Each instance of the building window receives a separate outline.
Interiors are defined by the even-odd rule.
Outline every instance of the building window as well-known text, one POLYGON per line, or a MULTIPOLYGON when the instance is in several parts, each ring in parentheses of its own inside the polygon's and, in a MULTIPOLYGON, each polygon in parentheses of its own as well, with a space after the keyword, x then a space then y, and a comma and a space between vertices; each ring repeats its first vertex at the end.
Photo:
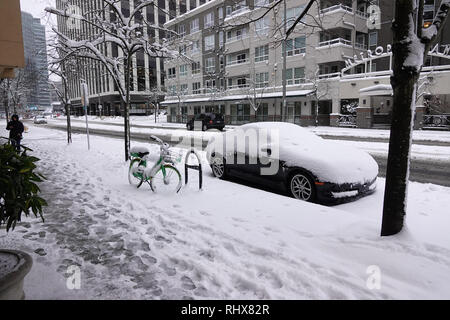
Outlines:
POLYGON ((218 14, 219 22, 222 22, 224 17, 224 14, 223 7, 219 7, 218 10, 218 14))
POLYGON ((255 22, 255 31, 257 36, 267 36, 270 28, 270 23, 269 16, 265 16, 265 17, 260 19, 255 22))
POLYGON ((178 24, 178 33, 180 37, 182 37, 186 35, 186 29, 184 24, 180 24, 179 26, 178 24))
POLYGON ((192 73, 193 75, 201 73, 200 72, 200 62, 193 62, 192 65, 192 73))
POLYGON ((205 83, 207 88, 210 89, 215 88, 216 84, 215 79, 208 79, 210 80, 206 80, 205 83))
POLYGON ((213 57, 208 57, 210 58, 206 58, 205 63, 206 61, 205 67, 205 71, 210 73, 215 72, 215 58, 213 57))
POLYGON ((173 96, 176 95, 177 91, 176 89, 176 85, 171 85, 169 86, 168 87, 168 91, 169 95, 173 96))
POLYGON ((180 66, 179 67, 179 75, 182 76, 186 76, 187 74, 188 65, 182 65, 180 66))
POLYGON ((254 4, 255 8, 267 7, 269 5, 270 1, 271 0, 255 0, 254 4))
POLYGON ((255 76, 255 86, 258 88, 263 88, 268 86, 268 72, 265 72, 261 73, 256 73, 255 76))
POLYGON ((190 29, 191 27, 190 33, 193 33, 199 31, 199 18, 197 18, 193 20, 190 23, 190 29))
POLYGON ((369 33, 369 46, 377 46, 378 40, 378 33, 376 32, 371 32, 373 33, 369 33))
POLYGON ((200 45, 199 40, 195 40, 197 41, 193 41, 191 45, 191 52, 192 54, 200 52, 200 45))
POLYGON ((247 83, 246 78, 238 78, 237 80, 237 84, 239 88, 244 88, 248 86, 247 83))
POLYGON ((288 39, 286 42, 286 48, 287 56, 291 56, 303 54, 305 53, 305 47, 306 49, 305 40, 306 40, 305 36, 301 36, 294 39, 288 39))
POLYGON ((213 50, 215 46, 215 38, 214 34, 212 35, 207 36, 204 38, 205 44, 205 50, 213 50))
POLYGON ((212 27, 214 24, 214 12, 210 12, 204 16, 204 27, 207 28, 212 27))
POLYGON ((287 28, 288 28, 293 25, 293 24, 297 18, 302 12, 304 8, 304 5, 296 7, 287 9, 287 13, 286 16, 287 24, 286 22, 287 28))
POLYGON ((188 85, 186 84, 181 84, 180 87, 180 94, 186 95, 187 93, 188 95, 188 85))
POLYGON ((168 68, 167 73, 167 77, 168 79, 175 78, 176 76, 176 71, 175 67, 171 67, 173 68, 168 68))
POLYGON ((225 32, 221 31, 219 33, 219 47, 222 48, 224 43, 224 33, 225 32))
POLYGON ((192 84, 192 94, 201 94, 201 86, 200 82, 196 82, 192 84))
POLYGON ((257 47, 255 49, 255 62, 267 61, 269 58, 269 46, 267 45, 263 45, 265 46, 257 47))
POLYGON ((188 46, 184 44, 184 45, 179 46, 179 53, 185 55, 186 55, 187 47, 188 46))
POLYGON ((305 82, 304 68, 303 67, 300 67, 296 68, 291 68, 286 70, 286 77, 287 85, 291 85, 303 83, 305 82))

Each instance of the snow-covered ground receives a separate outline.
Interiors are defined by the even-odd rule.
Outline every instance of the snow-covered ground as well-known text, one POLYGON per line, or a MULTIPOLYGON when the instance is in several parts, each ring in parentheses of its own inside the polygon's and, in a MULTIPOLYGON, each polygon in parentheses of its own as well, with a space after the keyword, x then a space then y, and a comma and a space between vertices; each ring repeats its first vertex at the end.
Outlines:
MULTIPOLYGON (((67 146, 64 132, 32 126, 22 142, 34 149, 34 154, 41 158, 39 169, 48 179, 42 186, 43 196, 49 200, 49 207, 45 209, 45 224, 32 217, 26 219, 9 235, 0 229, 0 246, 18 248, 31 253, 35 263, 25 282, 27 298, 69 299, 74 298, 97 299, 327 299, 450 299, 450 217, 447 211, 450 188, 428 184, 410 183, 406 229, 398 236, 379 238, 383 198, 384 180, 379 178, 378 188, 374 194, 351 203, 330 207, 312 204, 238 184, 213 178, 210 169, 206 165, 203 192, 197 189, 194 171, 190 178, 191 182, 177 195, 165 196, 152 193, 147 186, 135 190, 127 182, 127 165, 123 160, 122 140, 96 136, 91 137, 91 152, 86 150, 85 136, 74 134, 74 144, 67 146), (79 265, 81 272, 81 290, 69 290, 66 286, 65 273, 70 265, 79 265), (367 285, 377 267, 380 272, 381 289, 370 289, 367 285)), ((157 154, 157 145, 147 145, 153 154, 157 154)))

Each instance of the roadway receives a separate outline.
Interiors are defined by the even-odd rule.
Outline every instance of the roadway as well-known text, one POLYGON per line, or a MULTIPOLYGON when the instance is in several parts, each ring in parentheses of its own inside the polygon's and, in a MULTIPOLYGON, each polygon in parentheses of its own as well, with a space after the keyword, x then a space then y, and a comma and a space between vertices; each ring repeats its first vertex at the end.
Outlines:
MULTIPOLYGON (((438 159, 413 159, 411 161, 410 180, 423 183, 431 183, 450 187, 450 159, 446 160, 438 159)), ((327 139, 372 142, 388 142, 388 139, 366 137, 362 138, 358 138, 338 136, 322 136, 327 139)), ((96 128, 90 128, 90 134, 121 138, 123 137, 123 132, 96 128)), ((372 153, 369 151, 377 162, 380 169, 380 176, 385 178, 387 159, 387 154, 380 155, 380 152, 372 153)), ((143 142, 150 142, 148 133, 140 133, 132 132, 131 135, 132 140, 143 142)), ((450 143, 446 142, 414 141, 414 144, 428 145, 447 146, 450 148, 450 143)), ((177 144, 172 140, 172 136, 168 135, 154 134, 170 144, 177 144)), ((65 127, 51 122, 45 125, 49 128, 66 131, 65 127)), ((137 125, 131 127, 140 128, 155 128, 162 129, 161 126, 137 125)), ((80 127, 73 127, 72 130, 75 133, 85 133, 85 129, 80 127)), ((207 137, 197 138, 202 140, 202 146, 206 147, 208 141, 207 137)), ((187 130, 183 128, 174 128, 164 127, 164 129, 187 130)), ((123 126, 119 123, 113 124, 108 123, 108 125, 123 126)), ((98 123, 106 124, 103 121, 98 123)), ((95 123, 93 120, 89 123, 95 123)))

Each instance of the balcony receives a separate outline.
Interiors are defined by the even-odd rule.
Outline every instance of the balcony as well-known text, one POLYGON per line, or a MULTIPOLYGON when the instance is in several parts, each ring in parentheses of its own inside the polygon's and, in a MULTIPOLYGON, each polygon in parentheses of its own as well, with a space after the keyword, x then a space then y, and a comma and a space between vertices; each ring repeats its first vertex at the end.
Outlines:
POLYGON ((338 61, 343 60, 347 57, 352 57, 356 54, 365 50, 364 48, 365 46, 364 44, 356 43, 354 49, 351 41, 341 38, 337 38, 331 40, 320 42, 316 48, 316 63, 325 63, 333 61, 338 61))
POLYGON ((246 35, 242 35, 231 37, 232 38, 227 38, 225 44, 225 49, 229 52, 233 52, 240 51, 244 48, 249 48, 250 46, 250 38, 248 34, 244 34, 246 35))
POLYGON ((369 14, 365 12, 354 10, 350 7, 346 6, 342 4, 339 4, 326 8, 320 10, 320 15, 323 16, 323 28, 326 29, 337 28, 335 27, 355 28, 357 31, 367 33, 368 31, 367 25, 367 21, 369 17, 369 14))

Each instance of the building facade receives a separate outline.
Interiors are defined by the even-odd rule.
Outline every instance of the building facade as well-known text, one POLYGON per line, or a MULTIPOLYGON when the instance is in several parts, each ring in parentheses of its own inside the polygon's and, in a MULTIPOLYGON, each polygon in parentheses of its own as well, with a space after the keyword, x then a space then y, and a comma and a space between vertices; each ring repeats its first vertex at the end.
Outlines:
POLYGON ((35 108, 41 110, 45 110, 51 107, 51 100, 49 86, 48 66, 45 27, 38 18, 34 18, 31 14, 22 11, 22 21, 25 61, 25 73, 29 75, 30 81, 34 82, 26 96, 25 107, 30 108, 35 108))
MULTIPOLYGON (((173 48, 186 55, 187 59, 166 60, 165 66, 167 95, 163 103, 168 107, 168 122, 185 122, 199 113, 210 112, 222 112, 228 124, 238 124, 254 121, 278 121, 282 119, 302 125, 335 125, 342 114, 346 115, 349 105, 363 107, 363 102, 374 105, 367 106, 388 118, 392 98, 389 93, 367 99, 361 98, 368 92, 363 89, 382 84, 389 85, 392 35, 391 26, 394 8, 391 0, 369 1, 360 0, 321 1, 319 6, 314 5, 307 16, 297 26, 286 43, 286 91, 287 108, 283 108, 283 58, 284 12, 282 4, 263 17, 271 0, 212 0, 182 12, 181 6, 184 2, 177 2, 175 8, 176 16, 164 25, 176 34, 172 43, 173 48), (372 76, 380 76, 372 82, 362 81, 372 76), (365 63, 354 63, 359 59, 365 58, 365 63), (374 58, 367 58, 369 49, 374 58), (356 83, 348 88, 348 83, 356 83), (365 87, 360 87, 359 83, 364 83, 365 87)), ((308 1, 304 0, 286 0, 286 22, 288 29, 308 1)), ((431 21, 439 2, 426 0, 425 22, 431 21)), ((449 64, 448 59, 432 57, 426 62, 428 66, 449 64)), ((444 32, 440 40, 440 44, 450 44, 449 33, 444 32)), ((449 91, 441 93, 446 102, 449 91)), ((357 117, 354 110, 354 123, 357 117)))
MULTIPOLYGON (((113 79, 102 64, 88 59, 81 59, 74 68, 68 70, 69 80, 69 89, 73 112, 77 114, 84 114, 81 104, 80 81, 85 78, 89 88, 90 105, 87 112, 93 115, 101 113, 105 115, 123 115, 123 109, 118 91, 113 79), (103 106, 100 111, 99 105, 103 106)), ((163 59, 150 57, 142 53, 137 53, 133 58, 131 92, 131 105, 130 114, 145 115, 151 112, 150 104, 154 101, 149 98, 152 90, 161 91, 164 85, 163 66, 163 59)), ((105 4, 102 0, 56 0, 56 8, 62 10, 67 9, 76 11, 81 14, 94 11, 102 12, 106 21, 114 19, 109 10, 104 10, 105 4)), ((169 6, 166 0, 158 0, 156 4, 143 8, 143 18, 149 25, 161 26, 169 19, 169 13, 165 11, 169 6)), ((74 40, 82 40, 95 34, 92 28, 83 24, 78 28, 71 25, 67 18, 58 17, 57 23, 59 32, 74 40)), ((143 28, 144 36, 148 38, 150 42, 158 42, 166 36, 159 28, 143 28)), ((139 0, 122 0, 116 2, 120 7, 122 13, 126 16, 142 1, 139 0)), ((111 43, 99 49, 105 54, 112 57, 120 57, 122 54, 119 48, 111 43)))

